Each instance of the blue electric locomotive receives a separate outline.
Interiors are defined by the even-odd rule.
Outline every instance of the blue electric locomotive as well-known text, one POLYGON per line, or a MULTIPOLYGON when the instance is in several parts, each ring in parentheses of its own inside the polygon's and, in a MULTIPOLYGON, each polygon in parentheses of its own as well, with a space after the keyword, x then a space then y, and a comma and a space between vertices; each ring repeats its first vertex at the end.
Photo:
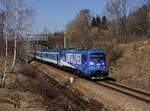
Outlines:
POLYGON ((62 49, 51 49, 46 51, 40 50, 36 51, 36 59, 40 59, 40 60, 52 63, 57 65, 61 67, 65 67, 73 69, 79 72, 80 72, 86 76, 91 78, 92 79, 102 79, 108 76, 108 68, 106 62, 106 56, 104 51, 100 49, 81 50, 79 49, 66 50, 62 49))

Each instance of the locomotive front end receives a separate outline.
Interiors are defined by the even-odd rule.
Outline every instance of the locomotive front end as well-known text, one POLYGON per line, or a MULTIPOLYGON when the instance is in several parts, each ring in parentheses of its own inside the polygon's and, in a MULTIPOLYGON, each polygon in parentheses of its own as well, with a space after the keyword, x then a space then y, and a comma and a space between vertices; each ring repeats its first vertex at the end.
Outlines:
POLYGON ((89 54, 89 63, 90 75, 91 79, 105 79, 108 75, 108 69, 106 61, 106 55, 103 53, 98 52, 96 53, 89 54))

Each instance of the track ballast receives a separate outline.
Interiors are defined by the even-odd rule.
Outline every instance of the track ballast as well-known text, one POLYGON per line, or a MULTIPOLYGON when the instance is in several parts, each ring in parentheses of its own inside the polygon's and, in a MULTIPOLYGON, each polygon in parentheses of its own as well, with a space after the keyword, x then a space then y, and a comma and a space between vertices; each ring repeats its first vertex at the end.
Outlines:
POLYGON ((135 98, 139 100, 141 100, 145 102, 150 103, 150 92, 146 91, 148 92, 137 89, 126 86, 115 82, 106 81, 102 82, 103 81, 99 82, 95 82, 98 84, 111 89, 114 90, 115 90, 119 92, 130 96, 135 98))

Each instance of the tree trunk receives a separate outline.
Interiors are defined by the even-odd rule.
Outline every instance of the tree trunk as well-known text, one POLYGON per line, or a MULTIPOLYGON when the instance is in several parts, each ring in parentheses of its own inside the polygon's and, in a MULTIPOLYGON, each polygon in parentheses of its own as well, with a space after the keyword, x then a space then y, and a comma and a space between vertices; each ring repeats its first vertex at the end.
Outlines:
POLYGON ((12 66, 12 72, 13 72, 15 67, 16 61, 16 52, 17 48, 16 50, 17 46, 17 39, 16 41, 17 35, 15 33, 15 37, 14 48, 14 53, 12 66))
POLYGON ((150 38, 150 0, 147 1, 148 9, 147 16, 148 22, 148 26, 147 33, 149 40, 150 38))
POLYGON ((18 14, 19 6, 19 0, 16 0, 16 23, 15 36, 14 49, 14 53, 12 67, 12 73, 14 70, 16 62, 16 58, 17 46, 17 42, 18 30, 19 30, 18 27, 18 20, 19 12, 18 14))
MULTIPOLYGON (((6 19, 5 24, 5 29, 4 27, 5 32, 4 30, 5 34, 5 57, 4 70, 3 79, 2 77, 1 86, 4 87, 5 86, 6 78, 7 69, 7 65, 8 51, 7 53, 8 47, 8 29, 7 31, 8 27, 7 21, 8 23, 7 18, 7 14, 5 14, 6 19)), ((7 12, 6 11, 6 13, 7 13, 7 12)))

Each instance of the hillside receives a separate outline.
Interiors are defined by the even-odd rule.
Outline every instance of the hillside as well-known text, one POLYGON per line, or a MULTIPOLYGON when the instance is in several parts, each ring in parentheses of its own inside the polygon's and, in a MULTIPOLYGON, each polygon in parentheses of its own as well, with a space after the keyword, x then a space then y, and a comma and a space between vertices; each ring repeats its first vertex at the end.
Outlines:
POLYGON ((149 90, 150 92, 150 43, 147 41, 143 41, 145 42, 138 42, 127 44, 121 44, 114 47, 117 49, 119 49, 120 52, 117 60, 113 63, 111 63, 110 68, 111 72, 110 76, 116 78, 117 81, 128 85, 133 87, 138 88, 145 90, 149 90))
MULTIPOLYGON (((32 65, 21 63, 23 62, 17 62, 16 66, 15 71, 14 73, 9 73, 11 72, 7 71, 6 79, 6 83, 5 87, 1 87, 0 90, 0 111, 51 111, 108 111, 103 104, 99 103, 93 99, 89 99, 83 95, 80 91, 73 89, 72 88, 69 84, 60 84, 55 80, 51 78, 40 72, 31 66, 32 65), (18 75, 16 80, 16 74, 18 75)), ((4 66, 3 68, 4 58, 0 56, 0 77, 2 77, 4 66)), ((8 60, 8 71, 10 68, 10 60, 8 60)))

